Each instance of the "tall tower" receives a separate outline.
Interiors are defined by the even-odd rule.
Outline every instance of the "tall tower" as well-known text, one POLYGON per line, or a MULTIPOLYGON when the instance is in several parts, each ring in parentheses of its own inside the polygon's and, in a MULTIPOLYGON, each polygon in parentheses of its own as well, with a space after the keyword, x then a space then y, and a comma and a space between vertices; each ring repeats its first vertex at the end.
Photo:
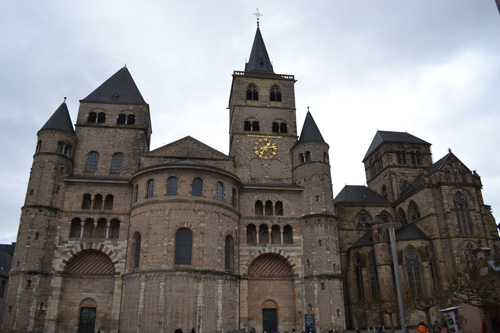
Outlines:
POLYGON ((259 28, 257 29, 250 57, 244 72, 238 71, 234 72, 229 104, 230 114, 230 150, 229 155, 236 160, 236 175, 245 182, 266 183, 290 183, 292 179, 291 160, 291 149, 297 140, 294 87, 295 80, 292 75, 275 74, 259 28))
POLYGON ((52 262, 62 216, 65 188, 64 178, 72 173, 74 150, 77 141, 66 103, 63 102, 38 133, 38 139, 30 176, 25 203, 22 210, 16 248, 14 256, 9 286, 8 301, 9 306, 5 313, 3 325, 4 330, 27 331, 43 331, 52 275, 52 262))

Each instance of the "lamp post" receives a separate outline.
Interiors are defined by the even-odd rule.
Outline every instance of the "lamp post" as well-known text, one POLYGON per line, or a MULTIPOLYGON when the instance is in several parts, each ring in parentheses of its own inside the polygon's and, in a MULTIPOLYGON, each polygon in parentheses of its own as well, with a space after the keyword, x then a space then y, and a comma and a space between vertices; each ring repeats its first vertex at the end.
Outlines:
POLYGON ((395 229, 400 227, 402 223, 394 222, 387 222, 382 219, 377 213, 372 221, 372 225, 378 225, 379 228, 389 229, 390 240, 393 260, 393 264, 396 286, 397 297, 401 323, 402 332, 406 333, 406 327, 404 307, 400 277, 398 260, 396 244, 395 229))

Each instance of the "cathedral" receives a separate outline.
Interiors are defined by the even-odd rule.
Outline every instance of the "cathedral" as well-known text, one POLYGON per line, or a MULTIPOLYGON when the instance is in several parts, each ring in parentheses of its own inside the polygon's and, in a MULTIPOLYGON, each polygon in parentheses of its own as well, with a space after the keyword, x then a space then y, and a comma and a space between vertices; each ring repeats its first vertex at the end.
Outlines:
MULTIPOLYGON (((62 103, 37 133, 37 141, 13 259, 2 330, 12 332, 209 332, 251 331, 286 332, 308 328, 317 332, 388 323, 385 317, 359 310, 368 301, 393 302, 395 295, 388 233, 372 220, 402 224, 396 232, 402 289, 411 293, 429 293, 446 285, 454 274, 468 265, 472 248, 485 247, 500 256, 497 228, 489 207, 483 203, 480 177, 465 166, 452 152, 433 163, 429 143, 408 133, 377 131, 363 159, 368 186, 346 186, 334 199, 328 145, 309 111, 299 132, 296 116, 293 75, 275 73, 258 26, 245 71, 233 71, 228 110, 230 147, 228 156, 189 136, 151 150, 152 121, 148 104, 143 98, 127 67, 122 68, 81 101, 74 127, 66 103, 62 103)), ((409 309, 406 316, 410 324, 422 318, 409 309)))

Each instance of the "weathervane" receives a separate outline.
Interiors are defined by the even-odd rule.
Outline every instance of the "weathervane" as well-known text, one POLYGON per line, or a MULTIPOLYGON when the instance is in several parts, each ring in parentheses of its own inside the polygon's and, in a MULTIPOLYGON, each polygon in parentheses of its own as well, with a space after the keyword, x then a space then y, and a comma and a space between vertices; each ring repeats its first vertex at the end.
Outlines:
POLYGON ((259 19, 262 15, 263 17, 263 14, 259 13, 259 8, 256 8, 256 13, 252 14, 255 16, 256 16, 257 20, 257 27, 259 27, 259 19))

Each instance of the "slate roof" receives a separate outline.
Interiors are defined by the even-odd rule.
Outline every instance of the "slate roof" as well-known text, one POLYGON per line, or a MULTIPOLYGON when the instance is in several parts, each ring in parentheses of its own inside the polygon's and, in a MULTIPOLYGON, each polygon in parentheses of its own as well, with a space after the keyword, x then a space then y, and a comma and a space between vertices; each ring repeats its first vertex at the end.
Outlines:
POLYGON ((245 66, 245 72, 251 72, 270 73, 274 74, 274 70, 266 49, 259 27, 257 29, 249 60, 245 66))
POLYGON ((306 116, 300 136, 299 140, 298 140, 297 144, 300 143, 311 141, 316 141, 325 142, 318 127, 315 122, 310 112, 308 111, 306 116))
POLYGON ((0 276, 6 277, 8 278, 10 270, 11 270, 12 262, 13 257, 10 255, 6 253, 2 252, 0 252, 0 276))
POLYGON ((360 248, 358 247, 368 246, 372 246, 373 244, 373 240, 372 231, 370 230, 368 230, 365 234, 354 243, 349 249, 360 248))
POLYGON ((63 102, 40 130, 59 130, 70 134, 74 136, 75 134, 70 115, 67 106, 65 102, 63 102))
POLYGON ((334 199, 334 203, 366 203, 385 204, 389 204, 388 200, 374 191, 365 186, 353 185, 346 185, 334 199))
POLYGON ((126 67, 123 67, 85 98, 81 101, 90 102, 99 102, 123 104, 147 104, 144 100, 131 75, 129 71, 126 67))
POLYGON ((371 153, 383 143, 389 142, 394 143, 409 143, 429 145, 430 146, 431 144, 406 132, 379 131, 377 131, 374 138, 371 143, 369 148, 363 159, 363 162, 368 158, 371 153))
POLYGON ((413 223, 403 227, 396 231, 396 240, 399 241, 410 240, 421 239, 426 240, 430 240, 430 238, 414 223, 413 223))
POLYGON ((14 254, 16 243, 14 242, 10 244, 0 244, 0 252, 6 253, 7 254, 11 256, 15 255, 14 254))

